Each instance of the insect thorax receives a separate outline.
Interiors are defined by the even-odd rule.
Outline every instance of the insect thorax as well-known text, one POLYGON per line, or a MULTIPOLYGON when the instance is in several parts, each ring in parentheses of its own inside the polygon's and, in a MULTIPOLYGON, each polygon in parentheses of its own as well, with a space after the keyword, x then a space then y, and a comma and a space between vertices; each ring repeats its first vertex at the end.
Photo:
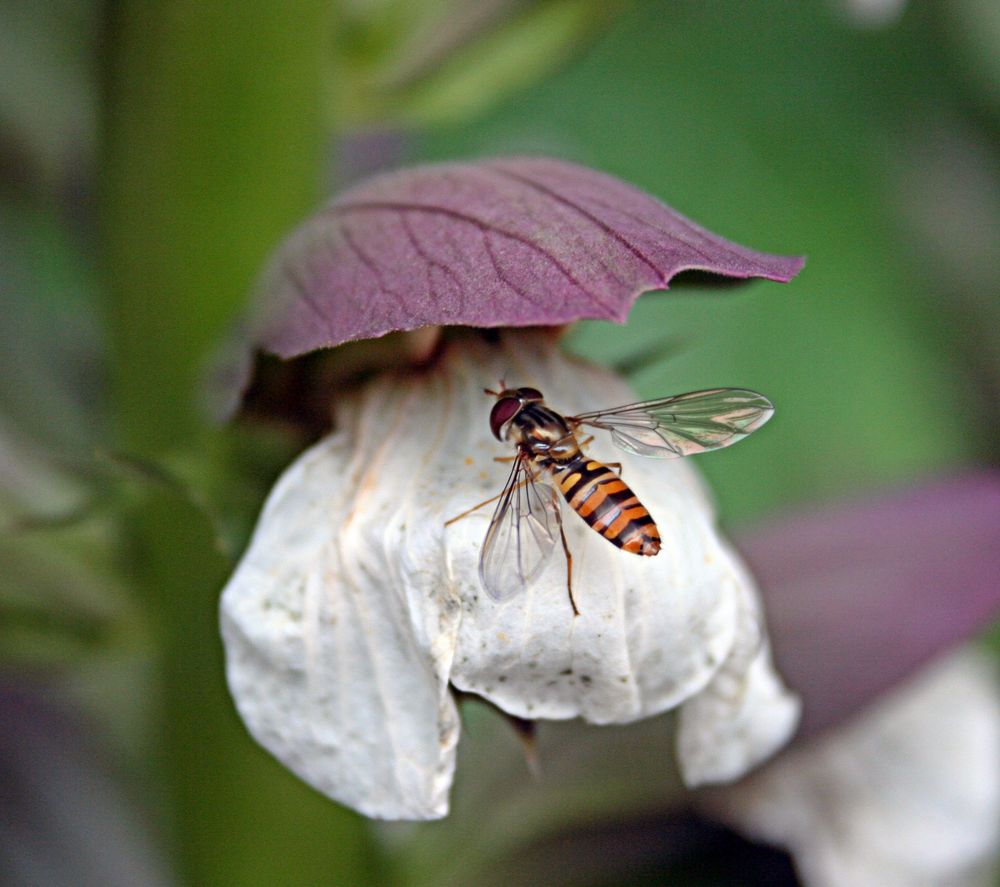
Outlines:
POLYGON ((571 460, 579 455, 580 451, 573 432, 563 417, 541 404, 529 404, 513 420, 510 431, 510 439, 532 455, 540 464, 562 463, 571 460))

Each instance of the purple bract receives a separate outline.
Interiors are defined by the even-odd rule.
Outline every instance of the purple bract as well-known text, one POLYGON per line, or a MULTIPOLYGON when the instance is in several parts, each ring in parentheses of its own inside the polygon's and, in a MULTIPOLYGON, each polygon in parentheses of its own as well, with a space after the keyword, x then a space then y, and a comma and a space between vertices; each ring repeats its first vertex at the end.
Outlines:
POLYGON ((932 658, 988 624, 1000 610, 1000 473, 979 472, 872 500, 797 516, 737 537, 764 594, 777 663, 791 685, 801 690, 804 698, 803 734, 810 734, 835 723, 883 693, 932 658))
POLYGON ((639 190, 611 176, 555 159, 517 157, 411 168, 380 175, 349 189, 301 225, 278 250, 260 284, 261 310, 252 327, 252 345, 286 358, 349 341, 432 325, 460 325, 477 327, 559 325, 587 317, 622 322, 641 291, 665 287, 678 271, 699 270, 734 278, 760 277, 785 282, 797 273, 804 260, 754 252, 710 233, 639 190))

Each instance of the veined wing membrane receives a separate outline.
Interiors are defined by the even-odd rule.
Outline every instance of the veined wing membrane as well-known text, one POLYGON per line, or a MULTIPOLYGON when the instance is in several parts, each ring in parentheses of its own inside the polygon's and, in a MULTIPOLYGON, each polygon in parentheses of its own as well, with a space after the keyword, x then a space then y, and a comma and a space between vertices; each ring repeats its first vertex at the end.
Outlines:
POLYGON ((678 458, 729 446, 741 440, 765 423, 773 413, 773 405, 762 394, 746 389, 721 388, 699 391, 582 414, 568 419, 572 422, 608 430, 617 446, 630 453, 654 458, 678 458))
POLYGON ((519 455, 515 462, 495 510, 485 538, 479 564, 480 578, 490 597, 498 601, 504 601, 523 591, 545 566, 559 537, 559 503, 556 492, 550 485, 536 478, 527 459, 519 455))

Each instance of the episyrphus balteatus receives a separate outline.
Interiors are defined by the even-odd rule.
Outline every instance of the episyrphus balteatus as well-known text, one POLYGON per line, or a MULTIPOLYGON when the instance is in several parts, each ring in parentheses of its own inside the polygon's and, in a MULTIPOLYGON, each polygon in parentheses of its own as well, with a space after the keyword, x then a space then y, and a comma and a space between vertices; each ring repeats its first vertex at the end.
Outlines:
POLYGON ((582 449, 590 439, 578 441, 577 430, 587 427, 609 431, 614 444, 628 453, 656 458, 679 458, 726 447, 743 439, 766 422, 773 413, 773 405, 762 394, 746 389, 723 388, 698 391, 566 417, 546 406, 541 391, 530 387, 506 388, 501 381, 500 391, 484 390, 497 399, 489 415, 490 428, 497 440, 509 440, 516 446, 512 469, 500 494, 449 520, 447 525, 498 499, 480 554, 479 573, 482 585, 493 600, 504 601, 523 591, 542 570, 560 538, 567 561, 567 591, 575 615, 580 615, 572 591, 572 557, 563 528, 558 494, 593 529, 621 550, 643 556, 656 556, 662 543, 654 520, 621 476, 621 465, 601 463, 587 457, 582 449))

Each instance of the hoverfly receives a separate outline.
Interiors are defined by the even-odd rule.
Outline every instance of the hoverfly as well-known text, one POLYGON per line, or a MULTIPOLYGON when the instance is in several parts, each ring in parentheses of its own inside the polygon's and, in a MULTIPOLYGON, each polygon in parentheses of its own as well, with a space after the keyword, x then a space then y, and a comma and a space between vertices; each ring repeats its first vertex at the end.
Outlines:
POLYGON ((484 390, 496 398, 489 417, 491 431, 498 440, 509 440, 516 446, 512 470, 500 494, 449 520, 449 524, 498 499, 481 551, 478 571, 483 586, 493 600, 504 601, 524 590, 546 565, 559 537, 567 560, 567 591, 575 615, 580 615, 572 591, 572 558, 562 524, 559 496, 594 530, 623 551, 643 556, 656 556, 662 543, 654 520, 621 476, 621 464, 605 464, 586 457, 582 449, 593 437, 578 441, 577 434, 581 426, 609 431, 614 444, 628 453, 657 458, 677 458, 730 446, 762 426, 774 412, 770 400, 752 390, 728 388, 704 390, 565 417, 546 406, 542 392, 531 387, 506 388, 501 381, 500 391, 484 390))

